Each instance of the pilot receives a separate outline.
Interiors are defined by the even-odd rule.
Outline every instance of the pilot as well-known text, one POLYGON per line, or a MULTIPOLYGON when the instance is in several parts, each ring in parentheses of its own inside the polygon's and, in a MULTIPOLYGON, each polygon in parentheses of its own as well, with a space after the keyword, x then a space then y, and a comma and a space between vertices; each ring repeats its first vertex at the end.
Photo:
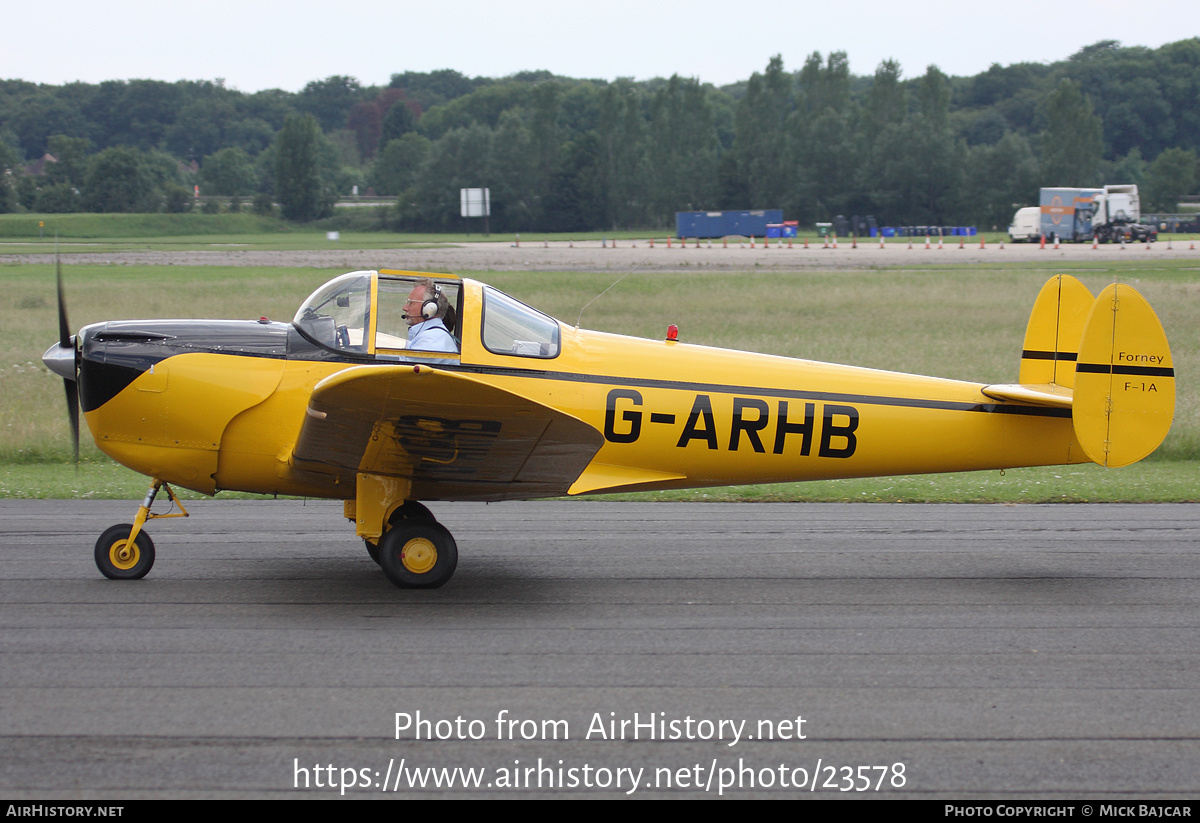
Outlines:
POLYGON ((427 278, 417 283, 411 291, 404 307, 404 318, 409 327, 407 349, 418 350, 458 353, 457 343, 443 321, 451 309, 448 299, 432 279, 427 278))

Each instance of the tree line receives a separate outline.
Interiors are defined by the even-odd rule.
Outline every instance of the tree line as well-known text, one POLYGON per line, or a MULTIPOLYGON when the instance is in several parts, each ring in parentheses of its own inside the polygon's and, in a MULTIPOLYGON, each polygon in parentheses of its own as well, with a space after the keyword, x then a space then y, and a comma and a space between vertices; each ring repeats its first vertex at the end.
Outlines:
POLYGON ((1015 206, 1036 203, 1038 187, 1138 183, 1148 209, 1173 212, 1180 198, 1197 190, 1200 123, 1200 37, 1152 49, 1099 42, 1055 63, 996 64, 972 77, 949 77, 934 66, 907 78, 896 61, 883 61, 871 75, 852 75, 846 53, 811 54, 800 67, 789 70, 778 56, 745 81, 720 88, 682 77, 606 82, 526 72, 500 79, 468 78, 453 70, 394 74, 386 87, 365 86, 343 75, 313 81, 297 94, 276 90, 245 94, 218 82, 137 80, 55 86, 0 79, 0 211, 184 211, 193 207, 192 191, 244 199, 264 214, 279 204, 285 218, 303 221, 327 215, 338 196, 371 192, 398 198, 383 222, 389 229, 459 230, 458 189, 490 187, 494 230, 564 231, 668 226, 676 211, 782 207, 788 219, 812 222, 843 214, 873 215, 882 223, 1007 225, 1015 206))

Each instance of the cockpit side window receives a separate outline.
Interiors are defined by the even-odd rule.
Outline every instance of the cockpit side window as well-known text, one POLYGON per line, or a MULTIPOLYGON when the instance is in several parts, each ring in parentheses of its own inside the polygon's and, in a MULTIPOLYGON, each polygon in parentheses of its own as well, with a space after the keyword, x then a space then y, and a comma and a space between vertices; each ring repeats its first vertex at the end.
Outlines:
MULTIPOLYGON (((407 301, 414 289, 423 279, 389 277, 381 275, 378 282, 378 302, 375 344, 376 350, 398 350, 402 349, 425 350, 419 344, 415 348, 410 342, 410 327, 405 318, 407 301)), ((457 352, 460 333, 458 318, 458 308, 461 296, 460 284, 456 281, 434 280, 445 299, 446 312, 438 318, 438 325, 444 326, 453 344, 452 348, 457 352)), ((451 347, 446 342, 446 333, 427 329, 424 337, 418 334, 417 340, 431 340, 438 347, 426 350, 434 352, 448 352, 451 347)), ((412 311, 419 313, 421 306, 414 306, 412 311)))
POLYGON ((494 353, 547 359, 557 357, 560 347, 560 329, 557 321, 493 288, 485 287, 482 326, 482 342, 487 350, 494 353))

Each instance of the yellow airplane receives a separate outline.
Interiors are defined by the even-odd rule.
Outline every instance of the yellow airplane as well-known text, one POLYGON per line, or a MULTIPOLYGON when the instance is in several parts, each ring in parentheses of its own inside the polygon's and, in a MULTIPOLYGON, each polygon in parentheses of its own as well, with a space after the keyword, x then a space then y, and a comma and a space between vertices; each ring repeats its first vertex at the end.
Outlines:
POLYGON ((1096 297, 1069 274, 1052 277, 1037 296, 1028 325, 1016 384, 987 385, 691 345, 678 341, 672 326, 665 341, 641 339, 573 328, 483 283, 448 275, 383 270, 349 272, 321 286, 301 306, 292 322, 186 320, 118 321, 93 324, 70 336, 59 273, 60 339, 43 358, 64 379, 77 448, 78 403, 100 450, 153 480, 133 522, 105 530, 94 548, 98 568, 109 579, 143 578, 154 562, 154 546, 142 526, 163 515, 150 510, 160 488, 177 504, 171 484, 210 494, 226 490, 342 499, 345 513, 390 581, 401 587, 437 587, 449 580, 458 562, 455 540, 419 501, 524 499, 590 493, 988 469, 1087 462, 1116 467, 1137 461, 1158 447, 1172 422, 1175 390, 1171 354, 1160 323, 1148 303, 1130 285, 1112 284, 1096 297))

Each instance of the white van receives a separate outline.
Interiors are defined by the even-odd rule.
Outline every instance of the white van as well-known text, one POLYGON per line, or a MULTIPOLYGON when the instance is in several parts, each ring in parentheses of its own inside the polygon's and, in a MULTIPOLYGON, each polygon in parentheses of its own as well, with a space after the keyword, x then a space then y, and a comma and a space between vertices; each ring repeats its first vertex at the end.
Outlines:
POLYGON ((1008 230, 1012 242, 1038 242, 1041 236, 1041 207, 1026 207, 1018 210, 1013 219, 1013 223, 1008 230))

